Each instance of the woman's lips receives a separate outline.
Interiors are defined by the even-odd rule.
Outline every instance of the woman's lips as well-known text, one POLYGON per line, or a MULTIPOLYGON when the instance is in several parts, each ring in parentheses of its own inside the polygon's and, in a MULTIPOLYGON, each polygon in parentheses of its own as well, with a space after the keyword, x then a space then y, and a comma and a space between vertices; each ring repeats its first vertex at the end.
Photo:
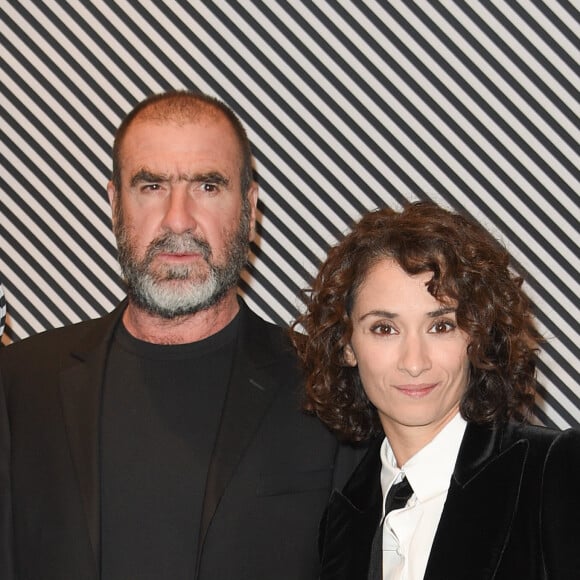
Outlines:
POLYGON ((430 394, 436 387, 438 383, 429 383, 431 384, 426 384, 398 385, 395 387, 398 391, 407 396, 413 398, 421 398, 426 396, 430 394))

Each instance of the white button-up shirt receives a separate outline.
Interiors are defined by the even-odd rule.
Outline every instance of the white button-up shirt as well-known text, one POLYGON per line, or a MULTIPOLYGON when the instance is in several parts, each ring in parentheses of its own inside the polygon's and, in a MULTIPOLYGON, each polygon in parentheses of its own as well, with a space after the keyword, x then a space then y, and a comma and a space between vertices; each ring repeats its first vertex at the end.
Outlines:
POLYGON ((391 486, 407 477, 414 493, 404 508, 391 511, 385 519, 383 530, 383 580, 423 580, 430 552, 443 509, 466 424, 459 413, 437 434, 434 439, 413 456, 399 469, 392 449, 386 437, 380 451, 382 464, 381 479, 383 502, 391 486))

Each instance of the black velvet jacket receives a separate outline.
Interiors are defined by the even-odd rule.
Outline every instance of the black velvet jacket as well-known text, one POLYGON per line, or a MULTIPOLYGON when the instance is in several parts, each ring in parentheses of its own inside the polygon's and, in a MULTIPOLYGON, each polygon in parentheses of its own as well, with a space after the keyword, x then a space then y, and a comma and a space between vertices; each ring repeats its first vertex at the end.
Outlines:
MULTIPOLYGON (((424 580, 580 580, 580 432, 573 430, 559 431, 533 426, 510 424, 492 428, 468 424, 459 453, 442 515, 430 554, 424 580)), ((382 499, 380 481, 381 463, 379 453, 381 440, 376 440, 341 493, 334 491, 322 522, 319 541, 322 563, 321 580, 365 580, 367 576, 371 541, 378 522, 382 499)))

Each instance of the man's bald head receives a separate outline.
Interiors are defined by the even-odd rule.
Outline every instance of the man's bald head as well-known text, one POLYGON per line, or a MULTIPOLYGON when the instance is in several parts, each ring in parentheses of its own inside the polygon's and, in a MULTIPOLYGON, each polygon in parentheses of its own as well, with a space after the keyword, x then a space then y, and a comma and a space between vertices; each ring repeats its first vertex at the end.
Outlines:
POLYGON ((194 123, 225 117, 229 122, 237 137, 240 149, 240 162, 241 174, 240 179, 242 195, 246 195, 253 180, 251 146, 245 130, 237 115, 223 102, 205 94, 186 91, 173 91, 151 96, 137 104, 131 112, 124 119, 116 132, 112 154, 113 162, 112 181, 118 196, 121 190, 121 151, 126 134, 131 125, 136 121, 150 121, 162 123, 175 123, 179 124, 194 123))

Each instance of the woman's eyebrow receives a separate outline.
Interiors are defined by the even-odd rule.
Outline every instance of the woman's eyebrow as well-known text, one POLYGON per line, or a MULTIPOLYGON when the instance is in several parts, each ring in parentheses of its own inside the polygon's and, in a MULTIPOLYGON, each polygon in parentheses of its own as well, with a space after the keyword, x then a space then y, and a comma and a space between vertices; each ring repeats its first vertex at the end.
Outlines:
POLYGON ((427 316, 431 318, 435 318, 446 314, 452 313, 456 311, 456 307, 443 307, 441 308, 427 313, 427 316))
POLYGON ((382 310, 372 310, 362 315, 359 319, 359 320, 363 320, 365 318, 369 316, 374 316, 388 318, 397 318, 399 315, 396 313, 388 311, 382 310))

